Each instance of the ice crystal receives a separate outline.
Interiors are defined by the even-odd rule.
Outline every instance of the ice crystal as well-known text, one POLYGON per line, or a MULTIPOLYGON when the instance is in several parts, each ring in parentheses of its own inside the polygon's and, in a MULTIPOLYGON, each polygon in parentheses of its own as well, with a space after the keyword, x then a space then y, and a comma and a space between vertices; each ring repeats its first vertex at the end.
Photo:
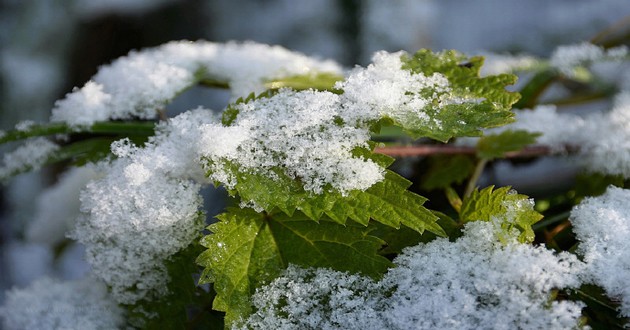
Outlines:
POLYGON ((57 183, 40 194, 35 202, 35 213, 33 221, 29 223, 26 232, 27 241, 46 244, 53 246, 63 241, 66 237, 66 233, 73 228, 76 219, 80 213, 80 205, 79 196, 80 192, 90 180, 94 179, 98 174, 92 166, 84 166, 86 167, 73 168, 62 175, 57 183))
POLYGON ((40 169, 53 153, 59 149, 59 146, 45 138, 31 138, 16 149, 3 155, 3 162, 0 168, 0 179, 6 178, 24 169, 40 169))
POLYGON ((197 145, 200 134, 198 127, 216 120, 210 111, 201 109, 185 113, 158 127, 156 135, 142 148, 137 147, 127 140, 118 141, 112 145, 113 152, 121 158, 101 165, 104 177, 89 183, 81 195, 81 215, 72 236, 86 246, 87 259, 94 269, 94 273, 112 288, 113 297, 120 303, 132 304, 142 299, 148 299, 166 294, 166 285, 169 279, 163 262, 186 247, 199 236, 204 223, 200 215, 201 199, 199 195, 200 184, 207 183, 201 168, 197 145))
POLYGON ((339 73, 340 67, 332 61, 318 61, 301 54, 289 51, 279 46, 268 46, 251 42, 219 44, 208 42, 191 42, 181 41, 168 43, 156 48, 131 53, 127 56, 120 58, 109 65, 101 67, 97 74, 81 88, 77 88, 63 99, 57 102, 51 118, 52 121, 65 122, 73 126, 89 126, 95 122, 110 119, 155 118, 158 111, 180 93, 201 80, 207 80, 228 83, 234 97, 245 96, 252 92, 260 93, 265 90, 264 82, 271 79, 320 71, 339 73))
POLYGON ((583 255, 588 267, 587 272, 595 283, 603 287, 610 296, 621 298, 621 314, 630 318, 630 218, 627 204, 630 200, 630 190, 610 186, 604 195, 586 199, 572 210, 570 219, 577 237, 580 242, 577 252, 583 255))
POLYGON ((550 60, 550 64, 558 69, 562 72, 569 75, 573 75, 575 67, 588 64, 599 61, 607 61, 623 59, 624 57, 628 56, 628 50, 626 46, 617 47, 606 50, 599 46, 588 43, 580 43, 582 44, 568 45, 558 47, 551 56, 550 60))
POLYGON ((205 125, 201 153, 211 160, 208 165, 211 179, 222 182, 230 189, 236 182, 236 178, 225 168, 224 161, 234 162, 239 165, 239 170, 263 173, 270 178, 274 176, 273 169, 282 168, 289 177, 301 179, 305 190, 318 193, 331 187, 343 193, 355 189, 365 190, 383 178, 383 170, 372 161, 352 156, 352 149, 359 147, 366 147, 370 137, 368 128, 357 128, 350 125, 343 125, 338 122, 347 118, 338 95, 328 92, 282 90, 274 96, 234 105, 239 112, 238 116, 231 126, 227 127, 216 124, 205 125))
POLYGON ((4 329, 9 330, 36 329, 99 329, 104 330, 121 328, 124 323, 124 313, 109 296, 105 285, 91 278, 70 282, 61 282, 47 278, 42 278, 23 290, 15 288, 7 292, 6 300, 0 308, 0 317, 4 329))
POLYGON ((471 222, 466 225, 465 234, 454 243, 442 238, 407 249, 393 261, 397 264, 378 282, 358 276, 324 269, 300 270, 290 267, 285 274, 256 292, 253 301, 256 312, 241 325, 250 328, 385 329, 564 329, 576 327, 581 315, 582 304, 566 301, 549 301, 552 288, 573 288, 580 285, 579 275, 584 265, 569 253, 556 254, 544 248, 517 243, 515 239, 509 242, 499 243, 495 224, 487 222, 471 222))
POLYGON ((336 88, 343 89, 342 99, 347 109, 346 118, 352 123, 360 121, 389 117, 405 123, 411 115, 425 124, 433 124, 439 126, 440 123, 431 118, 423 111, 426 106, 439 101, 443 104, 448 104, 449 81, 443 74, 435 73, 428 77, 420 73, 413 74, 411 71, 402 69, 401 57, 405 52, 390 53, 384 52, 377 52, 373 58, 373 63, 366 68, 359 67, 353 70, 345 81, 337 83, 336 88), (431 91, 428 95, 427 90, 431 91))
POLYGON ((544 134, 537 138, 538 143, 552 147, 552 151, 561 153, 566 152, 567 148, 578 148, 578 157, 576 161, 593 171, 614 175, 630 176, 630 92, 622 92, 616 96, 612 111, 605 113, 596 113, 585 116, 557 112, 555 107, 546 105, 539 106, 532 110, 516 110, 517 119, 515 123, 496 129, 490 130, 490 132, 497 132, 508 129, 521 129, 533 132, 539 132, 544 134))

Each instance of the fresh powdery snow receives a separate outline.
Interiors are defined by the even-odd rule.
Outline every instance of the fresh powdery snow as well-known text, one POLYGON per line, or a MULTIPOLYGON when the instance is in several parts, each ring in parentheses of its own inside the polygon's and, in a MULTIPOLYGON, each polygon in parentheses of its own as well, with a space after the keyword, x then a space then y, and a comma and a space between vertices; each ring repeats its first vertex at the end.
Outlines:
POLYGON ((580 241, 577 252, 584 256, 584 261, 588 264, 587 272, 594 283, 604 288, 609 296, 621 299, 620 313, 626 317, 630 317, 630 212, 629 208, 630 198, 630 190, 610 186, 603 196, 588 198, 572 210, 570 219, 578 240, 580 241))
POLYGON ((208 164, 211 179, 221 182, 231 189, 237 181, 225 166, 225 161, 234 162, 243 170, 259 173, 264 172, 266 176, 273 177, 272 168, 283 168, 286 174, 293 178, 299 178, 304 184, 304 189, 319 194, 329 186, 343 193, 355 189, 365 190, 383 178, 383 169, 372 161, 352 156, 352 150, 357 147, 366 147, 370 137, 368 129, 338 124, 338 119, 345 119, 340 97, 334 93, 326 92, 281 90, 278 94, 268 98, 261 98, 234 106, 239 112, 238 116, 231 126, 225 127, 218 124, 205 125, 201 149, 201 153, 211 160, 208 164))
POLYGON ((185 248, 198 238, 205 222, 200 216, 201 202, 199 191, 201 184, 207 183, 200 164, 200 157, 195 146, 200 136, 198 126, 217 120, 211 111, 201 109, 185 113, 158 127, 156 135, 142 148, 137 147, 127 140, 118 141, 112 145, 112 150, 119 158, 109 163, 101 163, 100 170, 104 173, 102 177, 89 183, 81 195, 81 215, 71 236, 86 246, 87 261, 92 265, 94 274, 110 286, 115 300, 121 303, 131 304, 143 299, 148 299, 166 294, 166 285, 169 280, 164 261, 185 248))
POLYGON ((259 93, 265 90, 264 80, 318 72, 341 73, 341 67, 332 61, 319 61, 278 46, 270 46, 251 42, 219 44, 201 41, 194 42, 180 41, 170 43, 154 48, 137 52, 132 52, 127 56, 118 59, 111 64, 101 67, 96 75, 81 88, 77 88, 63 99, 57 102, 50 120, 56 122, 64 122, 72 126, 89 126, 95 122, 110 119, 149 119, 157 117, 157 112, 180 93, 202 80, 209 80, 229 84, 234 98, 247 95, 253 92, 259 93))
POLYGON ((52 154, 59 149, 58 145, 43 137, 27 139, 23 144, 14 150, 3 155, 2 163, 0 166, 0 180, 7 178, 24 169, 31 169, 36 170, 43 166, 52 154))
POLYGON ((82 280, 67 282, 62 282, 45 277, 38 280, 26 288, 20 289, 14 288, 6 293, 6 300, 0 308, 0 323, 5 330, 42 329, 56 329, 83 330, 87 329, 102 330, 118 329, 124 326, 124 312, 109 295, 106 286, 97 280, 89 277, 82 280))
POLYGON ((630 179, 630 92, 620 92, 616 97, 612 110, 606 113, 596 113, 584 116, 564 113, 559 113, 553 105, 542 105, 533 109, 515 110, 517 120, 512 124, 487 131, 491 134, 509 129, 516 130, 526 130, 532 132, 539 132, 543 135, 537 138, 537 142, 551 147, 552 151, 565 154, 568 148, 577 149, 578 154, 575 160, 590 170, 612 175, 620 175, 630 179))
POLYGON ((563 73, 572 76, 574 72, 575 67, 591 64, 591 63, 601 61, 618 61, 622 60, 628 56, 628 48, 624 46, 615 47, 607 50, 599 46, 586 42, 578 44, 561 46, 556 49, 551 56, 550 61, 551 66, 555 67, 563 73))
POLYGON ((255 313, 238 326, 265 329, 515 329, 568 329, 576 327, 581 316, 582 304, 569 301, 548 301, 553 288, 577 288, 580 284, 579 276, 584 266, 574 255, 565 252, 558 254, 544 248, 519 243, 514 239, 504 244, 499 242, 495 224, 490 222, 471 222, 466 225, 465 234, 454 243, 442 238, 404 250, 394 261, 395 265, 379 283, 361 276, 324 269, 302 269, 291 267, 280 277, 256 292, 253 297, 255 313))
POLYGON ((439 125, 440 123, 431 118, 422 110, 433 102, 433 98, 425 98, 419 93, 425 89, 434 90, 434 98, 440 98, 440 104, 448 104, 449 80, 443 75, 437 72, 428 77, 420 73, 413 73, 409 70, 402 69, 401 57, 405 52, 388 53, 384 52, 377 52, 373 58, 373 63, 366 68, 357 67, 350 74, 345 81, 337 83, 335 87, 344 91, 341 97, 347 109, 346 117, 351 124, 358 120, 378 119, 386 116, 401 122, 406 122, 411 117, 422 122, 426 125, 432 124, 439 125))
POLYGON ((97 178, 98 173, 93 166, 87 165, 82 167, 75 167, 71 168, 62 175, 57 183, 43 191, 37 198, 34 203, 35 213, 33 219, 27 225, 25 236, 27 241, 36 243, 45 244, 52 247, 62 242, 66 237, 67 232, 73 228, 76 220, 80 213, 80 202, 79 198, 80 192, 90 180, 97 178))

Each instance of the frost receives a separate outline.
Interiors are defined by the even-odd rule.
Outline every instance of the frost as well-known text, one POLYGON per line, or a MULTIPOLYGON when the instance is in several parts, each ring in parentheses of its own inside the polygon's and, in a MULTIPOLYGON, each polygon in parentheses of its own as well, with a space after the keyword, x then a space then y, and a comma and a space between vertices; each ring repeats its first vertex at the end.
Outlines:
POLYGON ((253 301, 256 312, 245 321, 243 326, 251 328, 384 329, 566 329, 576 327, 581 316, 581 304, 568 301, 549 301, 551 289, 574 288, 580 285, 579 274, 584 265, 569 253, 556 254, 544 248, 513 242, 499 243, 494 224, 486 222, 472 222, 466 225, 465 234, 454 243, 442 238, 404 250, 394 261, 396 265, 378 282, 360 276, 323 269, 302 270, 291 267, 280 277, 254 294, 253 301))
POLYGON ((44 138, 33 138, 26 141, 23 145, 12 151, 4 154, 3 158, 3 162, 0 168, 0 179, 6 178, 25 169, 38 169, 45 164, 45 163, 53 153, 59 149, 58 145, 44 138))
POLYGON ((124 313, 108 295, 106 286, 90 278, 71 282, 61 282, 47 278, 42 278, 25 289, 13 289, 7 292, 5 304, 0 307, 0 317, 4 329, 9 330, 34 329, 116 329, 124 326, 124 313))
POLYGON ((90 180, 96 178, 97 173, 92 166, 84 166, 86 167, 73 168, 66 172, 55 185, 47 189, 38 196, 34 206, 36 210, 33 221, 29 223, 26 232, 27 241, 45 244, 52 246, 61 242, 66 238, 66 233, 73 228, 76 219, 80 213, 80 205, 79 196, 80 192, 90 180))
POLYGON ((610 186, 604 195, 586 199, 572 210, 570 219, 579 242, 578 251, 583 257, 588 266, 587 272, 595 283, 603 287, 610 296, 622 299, 620 311, 623 316, 630 317, 630 214, 628 210, 628 203, 630 199, 630 190, 610 186))
POLYGON ((414 74, 410 71, 402 69, 401 57, 405 52, 390 53, 384 52, 377 52, 373 58, 373 63, 366 68, 357 68, 353 70, 345 81, 337 83, 335 87, 343 90, 342 101, 347 106, 347 112, 344 117, 351 123, 388 117, 401 122, 407 122, 412 118, 421 122, 426 125, 431 124, 439 127, 440 123, 436 121, 423 111, 426 106, 438 101, 444 105, 453 100, 448 100, 449 86, 449 81, 444 75, 436 73, 428 77, 420 73, 414 74), (427 96, 427 90, 432 92, 427 96))
POLYGON ((157 111, 186 89, 202 80, 225 82, 229 84, 234 98, 247 95, 252 92, 260 93, 265 90, 264 82, 271 79, 317 72, 340 72, 339 66, 332 61, 318 61, 278 46, 268 46, 251 42, 219 44, 208 42, 193 42, 182 41, 168 43, 156 48, 131 53, 127 56, 120 58, 109 65, 101 67, 97 74, 83 87, 75 90, 63 99, 57 102, 50 121, 67 123, 73 126, 89 126, 95 122, 110 119, 151 119, 156 117, 157 111))
POLYGON ((239 111, 238 118, 228 127, 215 124, 204 125, 203 130, 201 153, 209 159, 207 167, 210 173, 210 179, 221 182, 231 189, 236 183, 236 179, 223 162, 232 162, 239 165, 239 170, 260 173, 272 178, 277 175, 272 171, 277 168, 282 168, 289 177, 301 179, 305 190, 318 194, 331 187, 343 193, 356 189, 364 190, 383 179, 383 170, 371 160, 353 157, 352 150, 358 147, 366 147, 370 137, 368 129, 339 124, 336 120, 346 121, 348 114, 344 108, 338 95, 328 92, 282 90, 277 94, 268 98, 261 98, 245 103, 239 103, 234 106, 239 111))

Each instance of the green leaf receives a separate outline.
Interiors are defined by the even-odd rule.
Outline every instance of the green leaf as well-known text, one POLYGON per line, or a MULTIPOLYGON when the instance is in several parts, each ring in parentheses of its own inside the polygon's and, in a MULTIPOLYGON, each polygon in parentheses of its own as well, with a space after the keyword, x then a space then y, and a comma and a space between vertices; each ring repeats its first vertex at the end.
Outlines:
POLYGON ((527 108, 532 108, 536 105, 539 98, 546 89, 555 81, 559 78, 559 73, 553 69, 545 69, 536 73, 524 86, 520 91, 522 98, 518 102, 514 104, 514 108, 522 109, 527 108))
POLYGON ((361 226, 343 226, 323 218, 318 224, 299 212, 290 217, 281 213, 273 214, 257 213, 250 209, 232 209, 217 217, 221 220, 207 228, 214 233, 203 238, 201 244, 207 248, 196 261, 205 268, 200 283, 213 283, 217 294, 212 307, 226 313, 226 324, 230 324, 239 318, 247 316, 251 311, 250 297, 257 288, 274 279, 291 263, 304 267, 325 267, 378 277, 384 273, 391 263, 376 253, 384 242, 369 234, 370 230, 361 226))
POLYGON ((385 179, 381 181, 364 191, 355 191, 349 196, 339 200, 335 208, 325 213, 332 218, 346 214, 353 220, 366 226, 370 218, 393 228, 399 228, 403 225, 421 233, 427 230, 440 236, 446 236, 445 232, 437 223, 438 217, 421 205, 428 199, 406 190, 412 183, 394 172, 388 170, 385 175, 385 179))
POLYGON ((598 196, 604 194, 609 186, 612 185, 624 188, 624 178, 620 175, 608 175, 600 173, 581 173, 576 176, 575 183, 575 197, 579 198, 593 196, 598 196))
POLYGON ((222 113, 222 117, 221 121, 224 126, 230 126, 236 119, 239 113, 239 111, 235 106, 239 104, 246 103, 256 99, 263 98, 268 98, 274 95, 277 92, 273 90, 268 90, 257 95, 255 93, 251 93, 246 97, 240 97, 235 101, 229 104, 226 108, 222 113))
MULTIPOLYGON (((386 170, 384 179, 364 191, 357 190, 351 191, 344 195, 332 189, 325 189, 320 195, 305 191, 301 182, 286 175, 281 168, 272 168, 273 176, 245 170, 233 163, 225 162, 221 165, 236 178, 236 184, 233 189, 229 189, 228 193, 232 196, 238 195, 244 202, 252 202, 258 207, 270 213, 275 212, 275 207, 290 216, 297 210, 316 222, 325 215, 339 224, 346 224, 348 218, 366 226, 371 218, 396 229, 403 225, 422 233, 425 229, 441 236, 446 235, 440 226, 436 224, 437 218, 427 209, 422 206, 426 198, 406 190, 412 183, 392 171, 386 170)), ((374 153, 368 148, 356 148, 353 152, 354 156, 369 159, 383 167, 390 165, 393 161, 391 157, 374 153)), ((375 147, 372 142, 370 148, 375 147)))
POLYGON ((97 122, 88 127, 70 127, 64 123, 58 123, 36 124, 31 126, 25 130, 12 130, 0 135, 0 144, 19 140, 23 140, 31 137, 55 135, 58 134, 69 134, 86 133, 129 136, 150 136, 154 135, 155 123, 149 121, 147 122, 97 122))
POLYGON ((497 134, 484 136, 480 138, 477 144, 477 153, 478 157, 488 160, 504 157, 506 153, 522 150, 525 147, 536 142, 536 138, 542 134, 540 133, 533 133, 522 130, 507 130, 497 134))
MULTIPOLYGON (((370 233, 386 241, 386 246, 379 252, 383 255, 394 256, 401 253, 404 248, 417 245, 420 243, 427 243, 432 241, 438 237, 438 236, 428 231, 422 234, 410 228, 403 226, 399 229, 395 229, 375 222, 370 222, 370 226, 377 228, 370 233)), ((445 214, 435 211, 432 212, 439 218, 438 223, 446 232, 451 240, 461 236, 461 226, 451 218, 445 214)))
POLYGON ((464 155, 444 156, 440 155, 429 158, 429 169, 425 172, 421 187, 426 190, 443 189, 452 185, 461 183, 472 174, 475 166, 474 161, 468 156, 464 155))
POLYGON ((194 243, 178 253, 165 262, 170 279, 168 286, 169 294, 156 300, 142 301, 135 305, 127 306, 128 310, 127 319, 130 324, 136 327, 144 329, 185 329, 197 324, 206 323, 206 329, 223 329, 222 314, 202 308, 208 304, 214 296, 213 292, 207 292, 201 287, 197 286, 192 275, 199 273, 199 266, 195 264, 195 258, 204 250, 201 245, 194 243))
MULTIPOLYGON (((479 71, 483 63, 483 57, 473 57, 469 59, 454 51, 447 51, 440 53, 434 53, 429 50, 420 50, 412 56, 402 56, 403 68, 417 74, 421 73, 428 76, 438 73, 443 74, 449 81, 451 89, 449 96, 461 101, 447 105, 433 104, 422 110, 439 125, 430 124, 413 117, 395 123, 405 129, 408 133, 417 138, 422 137, 427 137, 446 142, 450 138, 458 136, 481 136, 482 129, 505 125, 514 121, 514 115, 510 110, 511 106, 520 98, 519 94, 507 91, 504 87, 515 83, 517 77, 508 73, 494 76, 479 77, 479 71)), ((423 91, 428 94, 436 91, 423 91)))
POLYGON ((321 90, 325 90, 339 93, 341 91, 334 89, 335 83, 344 79, 343 76, 332 73, 309 73, 311 74, 297 75, 283 78, 275 79, 265 82, 265 88, 276 90, 282 88, 291 88, 295 90, 305 90, 310 89, 321 90))
POLYGON ((460 212, 460 221, 464 223, 472 221, 492 221, 497 218, 501 224, 501 228, 505 236, 511 236, 514 228, 519 231, 518 241, 525 243, 531 243, 534 239, 534 232, 531 226, 540 220, 544 217, 533 209, 533 205, 526 195, 518 194, 509 187, 504 187, 494 190, 494 186, 490 186, 481 190, 475 190, 468 198, 464 199, 460 212))
MULTIPOLYGON (((227 164, 238 179, 234 189, 228 191, 232 196, 238 195, 245 201, 252 201, 257 206, 268 212, 273 212, 276 207, 286 214, 291 216, 297 209, 313 220, 318 221, 324 214, 339 224, 345 224, 348 218, 366 226, 371 218, 394 228, 404 225, 422 233, 425 229, 441 236, 446 235, 441 227, 436 224, 437 218, 427 209, 422 206, 426 198, 406 190, 412 183, 392 171, 387 170, 384 179, 364 191, 357 190, 351 191, 345 196, 338 192, 330 190, 317 194, 305 191, 300 181, 288 177, 281 170, 275 170, 275 179, 259 173, 252 173, 239 170, 238 166, 227 164)), ((383 161, 389 161, 389 157, 378 156, 383 161)))

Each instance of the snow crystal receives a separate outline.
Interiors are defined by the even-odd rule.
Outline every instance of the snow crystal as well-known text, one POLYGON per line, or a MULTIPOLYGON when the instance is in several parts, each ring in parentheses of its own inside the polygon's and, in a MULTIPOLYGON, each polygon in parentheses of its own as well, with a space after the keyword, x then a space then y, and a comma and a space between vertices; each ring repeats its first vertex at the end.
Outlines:
POLYGON ((15 129, 19 131, 28 131, 34 124, 35 126, 35 122, 31 120, 24 120, 15 125, 15 129))
POLYGON ((539 106, 532 110, 516 110, 516 123, 487 131, 493 133, 509 129, 518 130, 524 130, 543 133, 543 135, 537 138, 538 143, 551 147, 552 151, 561 153, 566 152, 567 147, 573 147, 578 148, 578 156, 575 161, 580 163, 592 171, 613 175, 621 175, 627 178, 630 177, 630 92, 622 92, 617 96, 612 110, 606 114, 596 113, 582 117, 574 114, 558 113, 554 106, 539 106))
POLYGON ((342 99, 347 108, 345 116, 351 124, 356 121, 377 119, 381 117, 388 117, 403 122, 411 120, 419 121, 426 125, 431 124, 439 126, 439 122, 435 122, 423 111, 426 106, 431 104, 436 98, 440 100, 442 104, 448 104, 448 92, 450 91, 448 79, 440 73, 434 73, 430 78, 420 73, 415 74, 408 70, 402 69, 401 57, 405 52, 390 53, 384 52, 377 52, 373 58, 373 63, 366 68, 357 68, 353 70, 345 81, 336 83, 335 88, 343 90, 342 99), (434 94, 428 98, 419 94, 424 89, 434 90, 434 94))
POLYGON ((387 329, 386 324, 381 316, 382 312, 377 310, 379 294, 377 284, 370 278, 327 269, 303 269, 290 264, 283 275, 261 289, 257 290, 252 299, 256 311, 242 324, 235 326, 244 329, 280 329, 284 330, 297 329, 387 329))
POLYGON ((76 219, 80 213, 80 203, 79 198, 80 192, 90 180, 96 178, 97 173, 92 166, 83 166, 85 167, 73 168, 63 174, 57 183, 40 194, 35 202, 35 213, 33 221, 28 224, 26 231, 26 237, 28 241, 53 246, 63 241, 66 237, 66 233, 73 228, 76 219))
POLYGON ((484 60, 484 64, 481 68, 480 72, 480 76, 484 77, 494 75, 514 73, 516 71, 531 69, 532 68, 539 64, 540 60, 528 55, 513 55, 490 53, 483 53, 484 60))
POLYGON ((7 244, 3 245, 3 252, 1 256, 4 264, 8 266, 7 269, 3 269, 3 275, 12 283, 19 286, 25 286, 30 284, 35 280, 43 276, 47 276, 53 274, 53 265, 54 257, 52 249, 45 245, 19 241, 12 241, 7 244))
POLYGON ((16 149, 3 155, 3 163, 0 167, 0 179, 6 178, 24 169, 37 169, 44 165, 45 163, 52 154, 59 149, 59 146, 45 138, 39 137, 41 138, 32 138, 27 141, 16 149))
POLYGON ((75 88, 72 93, 67 94, 65 98, 56 102, 52 114, 51 121, 56 122, 64 122, 76 126, 88 126, 98 121, 104 121, 112 117, 111 101, 113 96, 103 91, 104 85, 89 80, 82 89, 75 88))
POLYGON ((199 127, 217 120, 210 110, 200 109, 184 113, 163 124, 158 125, 155 136, 150 139, 143 148, 138 148, 127 139, 112 143, 112 149, 119 158, 110 163, 101 164, 104 176, 100 179, 90 182, 81 194, 81 215, 72 236, 85 245, 87 258, 97 276, 111 287, 113 296, 118 302, 128 304, 166 294, 166 285, 169 279, 163 262, 186 247, 200 235, 204 222, 200 216, 201 200, 199 194, 200 184, 208 183, 201 165, 197 145, 201 135, 199 127))
POLYGON ((552 288, 577 288, 580 283, 575 271, 581 269, 581 265, 575 256, 567 253, 556 254, 542 247, 513 243, 503 245, 498 243, 493 223, 473 222, 466 226, 465 235, 453 243, 441 238, 429 243, 406 249, 395 261, 397 267, 392 269, 384 279, 385 286, 396 290, 388 300, 389 310, 385 315, 394 328, 402 329, 415 328, 440 329, 448 328, 467 329, 566 329, 575 327, 581 314, 581 304, 567 301, 556 301, 548 304, 552 288))
POLYGON ((562 72, 569 75, 573 75, 573 71, 576 66, 587 64, 598 61, 606 61, 622 59, 628 55, 628 50, 626 46, 617 47, 607 50, 604 49, 599 46, 584 42, 580 44, 561 46, 556 49, 551 56, 550 60, 550 64, 558 69, 562 72))
POLYGON ((181 92, 203 79, 225 82, 230 85, 234 98, 247 95, 252 92, 260 93, 266 89, 264 85, 265 80, 320 71, 339 73, 341 68, 332 61, 318 61, 278 46, 268 46, 251 42, 219 44, 208 42, 191 42, 182 41, 168 43, 156 48, 131 53, 127 56, 120 58, 109 65, 101 67, 97 74, 82 89, 76 89, 64 99, 57 102, 52 114, 51 121, 68 123, 72 126, 89 126, 95 122, 110 119, 151 119, 156 117, 157 112, 181 92))
POLYGON ((329 329, 564 329, 575 328, 581 316, 581 304, 568 301, 549 301, 552 289, 573 288, 580 286, 579 274, 584 266, 575 256, 565 252, 558 254, 544 248, 514 242, 499 243, 494 224, 486 222, 467 223, 464 235, 455 242, 440 238, 432 242, 405 249, 393 262, 397 265, 378 282, 360 276, 323 269, 302 270, 291 266, 283 275, 256 292, 253 297, 254 313, 243 323, 246 327, 284 329, 306 328, 329 329))
POLYGON ((42 278, 25 289, 13 289, 7 292, 5 304, 0 307, 0 317, 4 329, 9 330, 34 329, 116 329, 122 327, 124 323, 124 313, 108 295, 106 286, 94 279, 88 278, 79 281, 61 282, 47 278, 42 278))
POLYGON ((84 213, 78 220, 72 236, 86 246, 86 257, 96 275, 111 287, 114 299, 120 303, 132 304, 139 300, 163 295, 167 293, 168 274, 163 263, 168 258, 186 247, 198 236, 203 224, 198 214, 201 204, 198 185, 185 180, 154 176, 151 180, 138 185, 132 185, 126 176, 118 175, 129 163, 124 158, 110 165, 114 170, 101 180, 91 181, 81 195, 81 208, 84 213))
POLYGON ((587 266, 587 272, 595 283, 603 287, 610 296, 621 298, 621 314, 630 318, 630 213, 627 208, 630 200, 630 190, 610 186, 604 195, 586 199, 572 210, 570 219, 579 242, 578 251, 583 256, 587 266))
POLYGON ((368 129, 339 124, 337 120, 346 118, 338 95, 326 92, 283 90, 271 97, 258 99, 245 103, 239 103, 234 106, 240 113, 229 128, 214 124, 203 126, 201 153, 210 160, 207 166, 212 180, 220 181, 230 189, 237 182, 223 162, 234 162, 243 170, 264 174, 269 177, 274 177, 273 169, 279 167, 285 170, 285 174, 293 178, 298 178, 303 182, 305 190, 318 194, 331 187, 343 193, 356 189, 365 190, 383 178, 383 170, 371 160, 353 157, 352 150, 358 147, 366 147, 370 137, 368 129))

